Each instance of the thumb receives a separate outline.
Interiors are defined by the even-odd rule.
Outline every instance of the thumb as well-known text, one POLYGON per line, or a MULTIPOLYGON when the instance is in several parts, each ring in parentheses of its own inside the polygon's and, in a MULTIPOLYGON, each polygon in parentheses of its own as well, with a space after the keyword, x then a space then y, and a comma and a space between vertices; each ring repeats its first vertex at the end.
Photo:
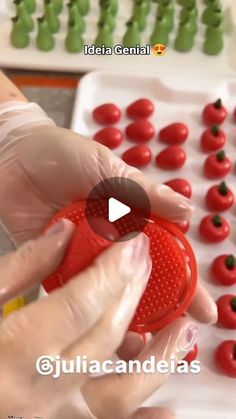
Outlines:
POLYGON ((44 235, 37 239, 24 243, 17 251, 7 254, 0 258, 0 305, 15 297, 20 294, 24 293, 35 284, 40 282, 57 268, 63 257, 67 246, 74 230, 74 224, 67 220, 64 219, 51 227, 44 235))

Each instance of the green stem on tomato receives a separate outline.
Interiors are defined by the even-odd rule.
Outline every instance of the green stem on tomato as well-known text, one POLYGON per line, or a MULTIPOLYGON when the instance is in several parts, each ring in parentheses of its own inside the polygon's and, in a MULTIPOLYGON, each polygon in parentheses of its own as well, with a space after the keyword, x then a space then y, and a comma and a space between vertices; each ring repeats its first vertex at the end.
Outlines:
POLYGON ((211 128, 211 132, 214 136, 218 136, 220 132, 220 129, 218 125, 213 125, 211 128))
POLYGON ((231 306, 233 311, 236 312, 236 297, 234 297, 231 301, 231 306))
POLYGON ((134 20, 132 20, 132 17, 126 24, 127 27, 132 27, 134 24, 134 20))
POLYGON ((223 226, 222 225, 222 220, 220 216, 221 215, 217 215, 213 217, 212 221, 214 225, 214 226, 219 227, 223 226))
POLYGON ((222 107, 222 101, 220 98, 214 103, 214 107, 218 109, 221 109, 222 107))
POLYGON ((216 155, 217 160, 220 162, 224 161, 226 156, 225 151, 221 150, 223 151, 218 152, 216 155))
POLYGON ((236 259, 234 255, 229 255, 227 258, 225 263, 227 268, 231 270, 235 268, 236 266, 236 259))
POLYGON ((221 195, 225 195, 223 196, 227 195, 229 190, 225 182, 223 182, 225 181, 221 182, 218 188, 219 191, 221 195))

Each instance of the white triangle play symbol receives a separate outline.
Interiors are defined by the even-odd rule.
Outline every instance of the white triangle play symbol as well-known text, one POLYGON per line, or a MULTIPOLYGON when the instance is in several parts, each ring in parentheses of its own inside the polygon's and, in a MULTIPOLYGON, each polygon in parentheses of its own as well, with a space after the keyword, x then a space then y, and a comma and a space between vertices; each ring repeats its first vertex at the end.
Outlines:
POLYGON ((131 212, 131 208, 119 201, 114 198, 110 198, 108 204, 108 216, 109 222, 114 222, 131 212))

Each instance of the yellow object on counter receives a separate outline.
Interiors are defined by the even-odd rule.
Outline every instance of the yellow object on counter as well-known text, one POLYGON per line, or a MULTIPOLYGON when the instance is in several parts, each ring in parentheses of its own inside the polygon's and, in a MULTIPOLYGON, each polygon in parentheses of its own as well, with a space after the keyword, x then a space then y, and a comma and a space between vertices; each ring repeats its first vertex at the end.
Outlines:
POLYGON ((21 296, 23 297, 19 297, 11 301, 5 305, 4 304, 3 311, 3 318, 5 318, 13 312, 18 310, 22 308, 22 307, 26 305, 26 301, 25 297, 21 296))

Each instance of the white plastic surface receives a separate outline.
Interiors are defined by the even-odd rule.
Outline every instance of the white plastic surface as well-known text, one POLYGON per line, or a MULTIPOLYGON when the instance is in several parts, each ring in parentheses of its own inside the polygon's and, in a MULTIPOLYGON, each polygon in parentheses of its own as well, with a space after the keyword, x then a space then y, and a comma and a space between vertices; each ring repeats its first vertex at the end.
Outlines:
MULTIPOLYGON (((31 33, 31 45, 21 51, 11 46, 10 41, 11 23, 10 19, 15 13, 11 0, 0 0, 0 67, 42 70, 81 72, 91 70, 116 70, 128 72, 135 74, 164 74, 165 70, 184 71, 185 73, 217 75, 233 75, 236 71, 236 0, 220 0, 225 10, 225 24, 226 30, 224 51, 218 56, 207 56, 202 51, 204 39, 204 25, 200 24, 194 49, 188 53, 181 53, 174 51, 173 46, 179 19, 180 6, 176 5, 176 27, 170 38, 170 42, 165 55, 160 58, 152 54, 148 56, 90 56, 82 54, 72 54, 65 51, 64 46, 64 41, 67 29, 67 15, 66 0, 64 10, 60 17, 62 26, 60 32, 55 36, 56 46, 54 50, 49 52, 43 52, 38 50, 35 44, 36 32, 31 33)), ((125 30, 125 24, 131 16, 132 8, 132 0, 120 0, 117 21, 117 27, 114 37, 114 44, 120 44, 125 30)), ((87 24, 86 33, 84 37, 86 44, 91 45, 96 37, 99 12, 99 0, 91 0, 91 11, 86 18, 87 24)), ((149 43, 150 35, 153 29, 157 5, 153 3, 146 30, 142 36, 143 44, 149 43)), ((42 0, 37 0, 38 8, 35 17, 42 15, 42 0)), ((197 0, 200 16, 204 7, 204 0, 197 0)))
MULTIPOLYGON (((207 155, 202 152, 199 147, 199 139, 202 132, 205 128, 201 121, 201 113, 205 104, 218 98, 222 98, 230 113, 224 128, 228 135, 227 145, 225 149, 230 157, 235 161, 236 157, 236 126, 232 118, 232 112, 236 104, 236 79, 220 82, 213 79, 207 79, 199 81, 197 79, 181 80, 165 74, 165 80, 161 82, 159 78, 130 76, 112 73, 95 72, 87 75, 81 80, 77 94, 72 123, 72 129, 86 136, 92 137, 100 127, 94 123, 91 115, 94 108, 99 105, 108 102, 116 103, 124 111, 128 104, 141 97, 146 97, 154 101, 156 106, 155 115, 151 118, 156 127, 157 131, 170 123, 180 121, 186 122, 190 129, 190 137, 184 146, 188 157, 187 162, 183 168, 174 172, 159 170, 154 163, 144 170, 147 175, 159 182, 163 182, 176 177, 184 177, 191 182, 193 190, 193 200, 196 210, 188 236, 196 253, 202 282, 209 290, 215 299, 223 294, 236 292, 236 286, 228 287, 219 286, 213 282, 209 274, 209 267, 211 262, 217 255, 225 253, 235 253, 236 243, 236 206, 225 214, 232 227, 230 238, 220 244, 206 244, 199 236, 198 230, 200 219, 208 213, 204 204, 204 197, 208 189, 214 182, 206 179, 202 173, 203 163, 207 155)), ((177 412, 179 419, 236 419, 236 380, 225 377, 215 368, 213 357, 214 351, 219 342, 226 339, 236 339, 236 332, 213 326, 207 326, 199 325, 199 335, 200 357, 202 372, 198 375, 180 375, 172 376, 168 383, 152 397, 149 404, 162 405, 167 405, 177 412)), ((236 176, 235 172, 227 177, 227 182, 236 195, 236 176)), ((155 156, 164 146, 154 138, 150 144, 155 156)), ((127 140, 115 153, 120 156, 123 151, 134 145, 127 140)), ((124 128, 130 121, 124 117, 118 127, 124 128)))

